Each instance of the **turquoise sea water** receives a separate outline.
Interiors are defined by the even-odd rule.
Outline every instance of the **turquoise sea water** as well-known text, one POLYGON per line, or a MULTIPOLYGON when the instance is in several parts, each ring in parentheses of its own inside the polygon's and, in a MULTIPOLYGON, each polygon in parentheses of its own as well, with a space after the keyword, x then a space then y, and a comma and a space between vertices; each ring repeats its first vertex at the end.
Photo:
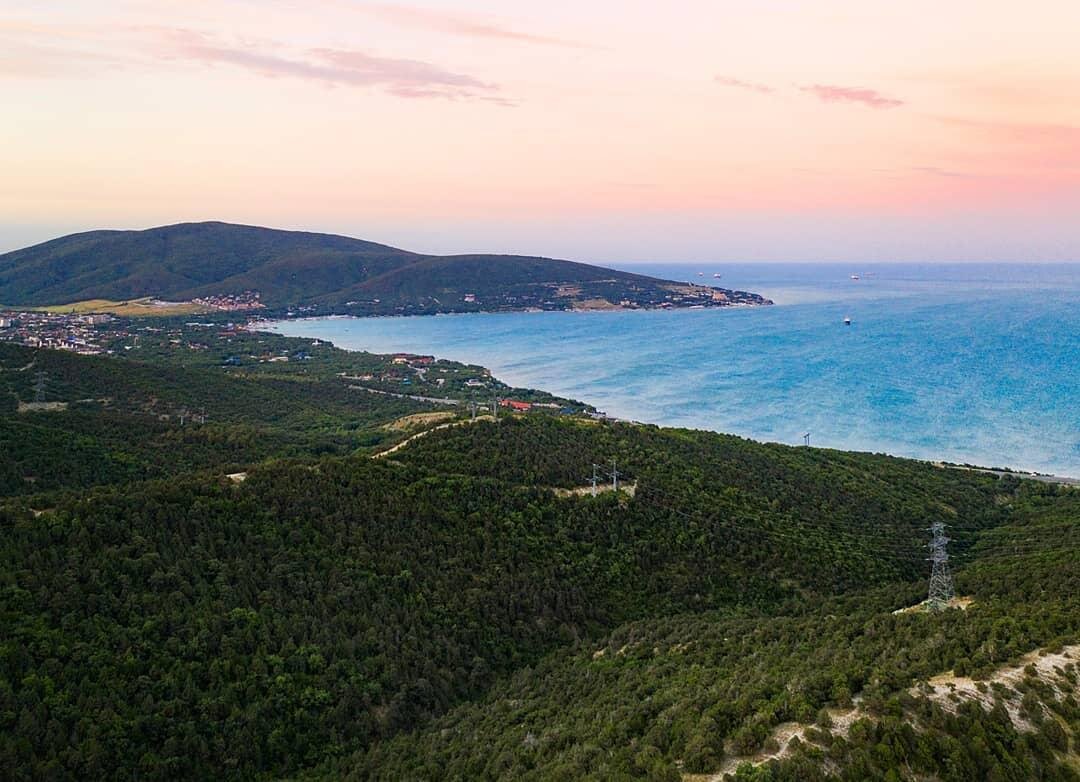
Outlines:
POLYGON ((288 321, 273 326, 281 333, 327 339, 346 349, 420 352, 486 366, 507 383, 540 388, 594 404, 614 416, 661 424, 714 430, 798 445, 809 431, 812 445, 1034 470, 1080 477, 1080 265, 715 265, 621 267, 629 270, 712 284, 714 271, 723 275, 715 284, 759 292, 777 301, 774 307, 642 312, 524 313, 288 321))

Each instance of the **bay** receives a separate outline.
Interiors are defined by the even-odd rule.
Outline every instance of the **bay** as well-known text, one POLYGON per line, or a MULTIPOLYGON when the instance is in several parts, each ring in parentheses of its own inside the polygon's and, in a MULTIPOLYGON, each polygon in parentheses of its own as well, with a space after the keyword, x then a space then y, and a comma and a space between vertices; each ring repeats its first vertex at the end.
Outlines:
POLYGON ((659 311, 509 313, 349 319, 335 318, 281 321, 269 326, 278 333, 326 339, 345 349, 426 353, 488 367, 502 380, 586 401, 617 417, 664 425, 717 430, 761 440, 798 444, 809 431, 812 445, 1080 476, 1080 266, 1001 264, 844 265, 828 264, 688 264, 655 266, 619 265, 626 270, 759 292, 777 302, 773 307, 659 311))

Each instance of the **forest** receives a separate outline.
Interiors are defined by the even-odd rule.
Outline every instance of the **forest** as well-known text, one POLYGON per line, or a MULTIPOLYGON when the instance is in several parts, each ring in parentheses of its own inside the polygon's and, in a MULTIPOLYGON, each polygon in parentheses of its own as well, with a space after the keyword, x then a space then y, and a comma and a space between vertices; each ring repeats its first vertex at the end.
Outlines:
POLYGON ((1039 650, 1061 653, 1077 642, 1080 625, 1080 491, 883 456, 765 444, 725 435, 545 413, 472 421, 464 414, 380 460, 370 456, 403 440, 388 424, 434 406, 413 400, 351 391, 338 374, 392 372, 391 360, 267 335, 223 336, 212 330, 150 340, 120 356, 86 357, 0 345, 0 716, 0 776, 6 779, 130 779, 705 780, 725 771, 738 780, 871 779, 1078 780, 1080 736, 1076 664, 1065 664, 1051 681, 1029 664, 1022 679, 1000 688, 995 673, 1039 650), (928 526, 945 521, 957 592, 971 602, 942 611, 907 610, 926 597, 928 526), (983 685, 994 708, 932 698, 924 683, 949 670, 983 685), (36 368, 47 369, 52 397, 66 409, 28 409, 36 368), (591 493, 593 465, 616 465, 622 490, 591 493), (301 351, 311 358, 271 363, 256 356, 301 351), (806 729, 781 748, 776 732, 793 723, 806 729), (846 709, 860 716, 842 731, 834 723, 846 709), (772 755, 757 765, 730 760, 772 755), (204 422, 180 423, 197 410, 204 422))

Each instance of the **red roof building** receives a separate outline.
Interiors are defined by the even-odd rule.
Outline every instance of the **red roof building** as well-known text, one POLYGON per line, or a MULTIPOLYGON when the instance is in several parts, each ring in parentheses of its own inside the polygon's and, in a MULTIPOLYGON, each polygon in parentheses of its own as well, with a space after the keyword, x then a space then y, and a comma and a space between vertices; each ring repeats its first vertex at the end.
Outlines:
POLYGON ((532 404, 525 402, 507 399, 501 399, 499 405, 503 407, 522 412, 528 411, 532 408, 532 404))

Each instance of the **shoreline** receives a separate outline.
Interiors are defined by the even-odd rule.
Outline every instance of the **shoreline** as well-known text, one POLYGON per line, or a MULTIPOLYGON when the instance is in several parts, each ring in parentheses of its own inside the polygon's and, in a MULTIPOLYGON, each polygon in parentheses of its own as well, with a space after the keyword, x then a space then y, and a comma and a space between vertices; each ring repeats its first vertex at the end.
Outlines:
MULTIPOLYGON (((931 456, 912 456, 883 451, 873 446, 861 448, 822 446, 811 447, 855 453, 881 454, 891 458, 918 461, 943 469, 957 469, 996 475, 1000 477, 1009 476, 1068 487, 1080 487, 1080 476, 1063 475, 1032 469, 984 466, 968 463, 958 463, 931 456)), ((710 428, 664 423, 639 419, 616 412, 607 418, 629 424, 668 428, 705 431, 728 436, 742 437, 760 443, 799 447, 798 444, 710 428)), ((418 315, 385 315, 367 316, 340 315, 336 316, 314 316, 255 321, 244 327, 254 331, 264 331, 284 336, 325 339, 306 335, 290 335, 273 329, 261 328, 271 324, 305 321, 348 320, 363 320, 371 318, 393 318, 430 317, 418 315)), ((509 385, 531 388, 562 396, 573 396, 576 392, 537 388, 531 381, 512 378, 513 370, 499 369, 488 365, 433 353, 437 358, 469 365, 482 366, 509 385)), ((445 315, 450 316, 492 314, 516 314, 560 312, 572 312, 568 310, 520 310, 512 313, 490 312, 464 313, 432 313, 433 316, 445 315)), ((380 350, 345 347, 332 340, 327 340, 338 349, 354 352, 366 352, 385 356, 404 351, 397 349, 384 353, 380 350)), ((616 310, 581 310, 586 313, 593 312, 644 311, 655 312, 672 311, 664 309, 638 310, 624 308, 616 310)), ((595 406, 594 402, 586 398, 585 403, 595 406)), ((739 309, 754 308, 753 304, 739 309)), ((679 308, 680 312, 692 308, 679 308)))
MULTIPOLYGON (((249 323, 325 320, 357 320, 403 318, 429 318, 486 315, 556 314, 560 313, 605 314, 637 312, 642 313, 670 313, 696 311, 754 310, 785 306, 785 302, 777 302, 770 299, 761 304, 739 302, 721 305, 709 305, 637 307, 614 305, 607 307, 572 307, 557 309, 531 307, 516 309, 443 311, 410 313, 371 313, 365 314, 343 313, 315 314, 257 314, 247 311, 249 323)), ((226 311, 215 311, 201 314, 226 315, 226 311)))

